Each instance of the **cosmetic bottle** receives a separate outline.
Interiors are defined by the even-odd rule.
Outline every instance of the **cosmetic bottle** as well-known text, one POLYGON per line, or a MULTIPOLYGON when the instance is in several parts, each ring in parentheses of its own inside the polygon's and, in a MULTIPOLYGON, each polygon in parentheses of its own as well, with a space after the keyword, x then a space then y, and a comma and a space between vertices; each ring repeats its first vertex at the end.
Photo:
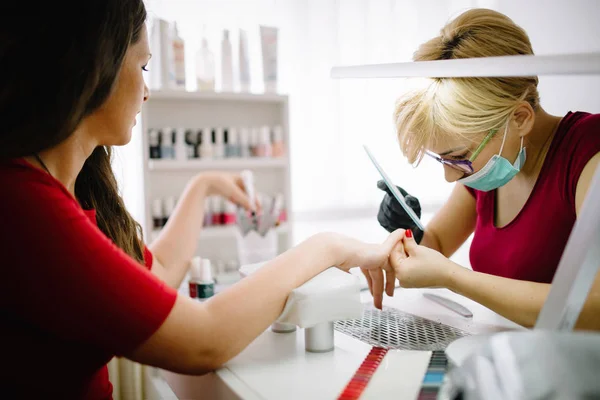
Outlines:
POLYGON ((247 32, 241 28, 239 31, 239 64, 240 84, 240 88, 241 92, 250 92, 250 65, 249 58, 248 41, 247 32))
POLYGON ((272 152, 271 139, 270 130, 268 126, 263 126, 260 131, 258 143, 256 149, 256 153, 257 157, 261 157, 265 158, 268 157, 272 157, 272 152))
POLYGON ((212 225, 221 225, 223 224, 224 214, 223 199, 222 198, 218 196, 214 196, 212 199, 212 225))
POLYGON ((156 129, 151 128, 148 132, 149 150, 149 159, 161 159, 160 147, 161 143, 160 144, 161 138, 160 131, 156 129))
POLYGON ((258 155, 258 146, 260 135, 260 129, 255 127, 251 128, 250 141, 249 145, 250 147, 250 153, 252 157, 257 157, 258 155))
POLYGON ((156 230, 160 229, 164 226, 163 221, 163 206, 161 198, 157 198, 152 201, 152 213, 153 229, 156 230))
POLYGON ((213 131, 215 132, 214 136, 213 157, 216 159, 221 159, 225 157, 225 148, 224 131, 222 127, 218 127, 213 131))
POLYGON ((188 159, 192 159, 197 158, 196 150, 197 144, 197 137, 195 131, 192 129, 187 129, 185 132, 185 136, 186 158, 188 159))
POLYGON ((229 36, 229 30, 224 30, 221 45, 221 92, 233 92, 233 72, 232 53, 232 49, 231 42, 229 36))
POLYGON ((231 158, 237 158, 240 156, 239 151, 238 130, 234 127, 228 128, 227 134, 226 157, 231 158))
POLYGON ((200 279, 197 283, 196 289, 197 295, 197 299, 200 301, 204 301, 208 299, 214 295, 214 281, 212 272, 211 261, 208 259, 201 259, 201 271, 200 279))
POLYGON ((197 91, 215 91, 215 64, 214 53, 210 50, 206 34, 206 30, 203 26, 203 33, 201 41, 201 45, 196 54, 196 71, 197 91))
POLYGON ((175 158, 179 161, 185 161, 188 157, 188 147, 186 143, 186 133, 185 129, 180 127, 175 132, 176 137, 175 148, 174 146, 175 152, 175 158))
POLYGON ((243 127, 240 129, 239 142, 239 156, 242 158, 247 158, 251 157, 250 146, 250 136, 248 128, 243 127))
POLYGON ((174 138, 173 129, 169 127, 164 127, 161 132, 161 138, 160 142, 161 142, 160 154, 162 159, 174 159, 174 142, 175 142, 174 138))
POLYGON ((194 153, 197 159, 201 157, 201 146, 203 138, 202 135, 202 129, 198 129, 196 133, 196 142, 195 151, 194 153))
POLYGON ((207 197, 204 202, 204 214, 203 227, 207 227, 212 225, 212 197, 207 197))
POLYGON ((213 159, 213 146, 212 133, 211 128, 205 127, 202 131, 202 138, 200 146, 200 158, 205 159, 213 159))
POLYGON ((236 214, 237 210, 237 206, 232 202, 231 201, 225 200, 225 204, 223 218, 223 224, 226 225, 232 225, 236 224, 237 217, 236 214))
POLYGON ((269 93, 273 93, 277 92, 278 86, 278 28, 274 27, 260 26, 261 48, 263 67, 263 79, 265 92, 269 93))
POLYGON ((202 269, 201 261, 200 257, 194 257, 191 261, 189 272, 190 277, 188 285, 189 289, 189 296, 194 299, 198 299, 198 285, 201 281, 202 277, 201 269, 202 269))
POLYGON ((276 125, 273 129, 273 134, 272 153, 273 157, 285 157, 285 146, 283 140, 283 131, 281 125, 276 125))
POLYGON ((185 54, 184 41, 179 35, 177 24, 173 22, 172 47, 172 53, 175 77, 175 85, 174 89, 185 90, 186 83, 185 78, 185 54))

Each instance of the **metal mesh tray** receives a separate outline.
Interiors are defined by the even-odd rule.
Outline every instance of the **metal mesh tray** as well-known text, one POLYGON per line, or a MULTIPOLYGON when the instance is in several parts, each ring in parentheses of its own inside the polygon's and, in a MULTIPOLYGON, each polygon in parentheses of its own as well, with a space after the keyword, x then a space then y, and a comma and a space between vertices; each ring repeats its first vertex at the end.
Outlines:
POLYGON ((360 340, 370 345, 391 349, 416 350, 426 351, 443 350, 456 339, 470 335, 465 331, 391 308, 385 306, 382 311, 370 306, 364 309, 362 318, 335 322, 334 327, 338 331, 360 340))

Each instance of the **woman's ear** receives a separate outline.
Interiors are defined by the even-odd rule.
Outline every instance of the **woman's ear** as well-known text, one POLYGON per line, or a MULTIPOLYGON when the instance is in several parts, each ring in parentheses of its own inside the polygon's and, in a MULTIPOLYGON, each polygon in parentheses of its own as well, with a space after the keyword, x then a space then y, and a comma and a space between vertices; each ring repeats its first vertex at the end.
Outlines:
POLYGON ((521 138, 529 134, 533 128, 535 120, 535 113, 533 109, 529 103, 524 102, 514 111, 514 118, 512 122, 513 127, 521 138))

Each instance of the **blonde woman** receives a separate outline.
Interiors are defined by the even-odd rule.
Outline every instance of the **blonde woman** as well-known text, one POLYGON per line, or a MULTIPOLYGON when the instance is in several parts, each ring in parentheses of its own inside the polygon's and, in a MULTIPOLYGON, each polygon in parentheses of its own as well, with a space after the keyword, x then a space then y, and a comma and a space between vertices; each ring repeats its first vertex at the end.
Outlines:
MULTIPOLYGON (((378 219, 381 225, 391 231, 400 228, 409 229, 404 240, 406 251, 393 251, 392 263, 402 287, 445 287, 472 299, 523 326, 533 326, 550 289, 550 285, 571 231, 580 211, 594 173, 600 162, 600 114, 570 112, 563 116, 550 115, 541 107, 537 77, 431 79, 425 87, 410 93, 398 100, 395 112, 395 120, 401 150, 410 163, 417 163, 424 157, 432 157, 443 165, 446 181, 456 183, 449 199, 422 232, 416 228, 396 201, 387 192, 381 204, 378 219), (473 271, 459 266, 448 259, 474 231, 474 237, 469 251, 473 271)), ((438 36, 421 45, 414 55, 414 61, 423 61, 526 54, 534 54, 526 32, 505 15, 491 10, 473 9, 462 14, 446 25, 438 36)), ((580 329, 600 329, 600 280, 597 276, 577 324, 580 329)), ((404 192, 414 210, 420 212, 418 200, 404 192)))

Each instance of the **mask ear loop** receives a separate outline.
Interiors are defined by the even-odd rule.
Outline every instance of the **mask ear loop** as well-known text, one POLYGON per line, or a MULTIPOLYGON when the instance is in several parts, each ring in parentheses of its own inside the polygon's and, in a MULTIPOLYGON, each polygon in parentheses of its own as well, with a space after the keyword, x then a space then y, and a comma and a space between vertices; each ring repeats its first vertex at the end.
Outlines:
MULTIPOLYGON (((501 146, 501 148, 498 155, 501 156, 506 139, 508 130, 508 122, 506 126, 505 132, 501 146)), ((523 140, 523 138, 520 139, 523 140)))

